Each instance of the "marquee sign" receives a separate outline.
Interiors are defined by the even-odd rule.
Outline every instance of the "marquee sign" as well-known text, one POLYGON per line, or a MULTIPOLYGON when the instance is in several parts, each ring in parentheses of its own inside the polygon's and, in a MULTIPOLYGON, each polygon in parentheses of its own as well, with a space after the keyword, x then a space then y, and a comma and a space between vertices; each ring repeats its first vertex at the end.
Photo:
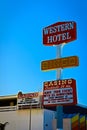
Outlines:
POLYGON ((36 105, 40 103, 39 97, 39 93, 37 92, 33 93, 29 93, 25 94, 18 94, 17 105, 20 106, 25 106, 36 105))
POLYGON ((57 45, 59 44, 71 42, 71 41, 76 40, 76 36, 77 38, 76 33, 76 23, 73 21, 70 21, 66 22, 58 22, 47 27, 43 28, 43 44, 48 46, 57 45))
POLYGON ((48 81, 43 83, 44 87, 43 85, 43 105, 46 106, 50 106, 65 105, 71 105, 75 104, 73 105, 77 104, 77 100, 76 89, 76 80, 72 79, 66 79, 62 80, 48 81))
POLYGON ((50 60, 42 61, 41 64, 41 70, 45 71, 52 70, 60 68, 64 69, 62 68, 67 68, 74 67, 79 65, 79 60, 77 56, 70 56, 72 57, 67 57, 61 58, 50 60))

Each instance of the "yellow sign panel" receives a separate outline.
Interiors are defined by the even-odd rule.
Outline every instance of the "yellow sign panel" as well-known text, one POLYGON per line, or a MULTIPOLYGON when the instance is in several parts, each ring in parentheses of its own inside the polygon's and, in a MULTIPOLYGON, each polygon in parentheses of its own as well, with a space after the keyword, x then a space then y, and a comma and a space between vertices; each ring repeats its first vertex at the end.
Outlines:
POLYGON ((65 68, 74 67, 79 65, 79 60, 77 56, 70 56, 72 57, 67 57, 50 60, 44 61, 41 62, 41 70, 45 71, 48 70, 52 70, 60 68, 65 68))

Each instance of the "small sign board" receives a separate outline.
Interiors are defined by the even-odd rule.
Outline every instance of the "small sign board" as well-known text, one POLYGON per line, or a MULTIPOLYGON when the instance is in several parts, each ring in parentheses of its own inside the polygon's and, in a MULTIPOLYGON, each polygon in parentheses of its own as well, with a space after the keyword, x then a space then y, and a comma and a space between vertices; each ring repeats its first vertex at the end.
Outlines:
POLYGON ((73 105, 77 104, 77 100, 76 89, 76 80, 72 79, 65 79, 63 80, 47 81, 43 83, 43 105, 46 106, 50 106, 65 105, 73 105))
POLYGON ((52 70, 60 68, 67 68, 74 67, 79 65, 79 60, 77 56, 70 56, 72 57, 67 57, 61 58, 50 60, 42 61, 41 64, 41 70, 45 71, 52 70))
POLYGON ((18 94, 17 103, 18 107, 20 107, 21 105, 22 108, 26 106, 31 106, 29 105, 33 106, 34 104, 34 106, 38 104, 40 104, 39 93, 37 92, 33 93, 21 94, 18 94))
POLYGON ((77 35, 76 34, 76 22, 72 21, 68 21, 66 22, 58 22, 47 27, 43 28, 43 44, 48 46, 57 45, 59 44, 71 42, 71 41, 76 40, 77 35))

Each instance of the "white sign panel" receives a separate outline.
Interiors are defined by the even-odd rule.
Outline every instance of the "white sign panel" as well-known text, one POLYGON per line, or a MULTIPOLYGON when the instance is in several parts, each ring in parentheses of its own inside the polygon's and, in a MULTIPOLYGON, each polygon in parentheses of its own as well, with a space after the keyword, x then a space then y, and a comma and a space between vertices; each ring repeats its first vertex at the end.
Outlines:
POLYGON ((49 90, 45 90, 44 93, 44 105, 55 104, 62 104, 69 103, 73 103, 73 89, 71 88, 60 88, 62 89, 49 90))
POLYGON ((36 105, 40 103, 39 97, 39 93, 37 92, 38 93, 33 93, 23 94, 19 95, 21 94, 18 94, 18 98, 17 102, 18 106, 24 106, 29 105, 27 106, 32 105, 36 105))

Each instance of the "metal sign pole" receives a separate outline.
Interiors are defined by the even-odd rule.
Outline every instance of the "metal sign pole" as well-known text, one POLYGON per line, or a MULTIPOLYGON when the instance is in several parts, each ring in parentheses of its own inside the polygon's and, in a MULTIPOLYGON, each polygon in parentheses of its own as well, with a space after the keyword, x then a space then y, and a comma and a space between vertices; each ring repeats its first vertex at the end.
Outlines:
POLYGON ((30 106, 30 117, 29 126, 29 130, 31 130, 31 104, 30 106))
MULTIPOLYGON (((61 44, 59 45, 57 45, 57 57, 55 58, 61 58, 61 44)), ((57 69, 57 78, 58 80, 61 79, 61 69, 57 69)))
POLYGON ((32 98, 30 98, 30 111, 29 115, 30 113, 29 118, 29 130, 31 130, 31 115, 32 103, 31 105, 32 101, 32 98))
MULTIPOLYGON (((56 108, 57 116, 57 129, 55 130, 63 130, 63 106, 58 105, 56 108)), ((61 48, 62 50, 61 46, 62 48, 61 44, 59 45, 57 45, 57 58, 61 58, 61 48)), ((59 69, 57 69, 57 80, 61 79, 61 68, 59 69)))

